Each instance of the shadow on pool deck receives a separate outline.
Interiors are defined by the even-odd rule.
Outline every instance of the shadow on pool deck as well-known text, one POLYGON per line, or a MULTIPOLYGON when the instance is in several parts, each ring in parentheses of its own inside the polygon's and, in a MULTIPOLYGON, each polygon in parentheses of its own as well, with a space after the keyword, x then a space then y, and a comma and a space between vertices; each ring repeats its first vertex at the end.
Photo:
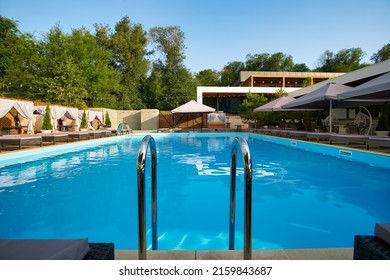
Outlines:
MULTIPOLYGON (((278 250, 253 250, 252 255, 253 260, 353 260, 353 248, 338 248, 336 249, 300 249, 278 250)), ((147 259, 150 260, 243 260, 243 251, 236 250, 232 251, 224 250, 199 251, 191 250, 171 250, 167 251, 163 250, 159 250, 155 251, 147 251, 147 259)), ((138 250, 115 250, 115 260, 138 260, 138 250)))

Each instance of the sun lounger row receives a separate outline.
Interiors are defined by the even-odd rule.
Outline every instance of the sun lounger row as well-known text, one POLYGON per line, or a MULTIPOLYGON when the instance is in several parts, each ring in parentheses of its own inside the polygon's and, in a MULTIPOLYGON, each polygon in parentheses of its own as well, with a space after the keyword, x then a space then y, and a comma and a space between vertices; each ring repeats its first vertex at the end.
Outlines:
POLYGON ((37 146, 35 145, 43 146, 43 143, 50 143, 54 145, 59 142, 64 142, 85 140, 94 139, 114 135, 111 130, 105 129, 107 130, 82 131, 70 132, 40 133, 33 135, 22 134, 18 135, 6 135, 0 136, 0 152, 4 146, 16 146, 20 149, 26 146, 37 146))
POLYGON ((316 132, 298 131, 290 130, 268 129, 257 129, 253 132, 267 135, 278 136, 287 138, 304 139, 302 140, 321 142, 319 141, 327 142, 331 144, 342 143, 348 146, 351 144, 360 144, 366 146, 367 150, 371 147, 390 147, 390 137, 377 137, 368 135, 348 134, 329 133, 323 132, 316 132))

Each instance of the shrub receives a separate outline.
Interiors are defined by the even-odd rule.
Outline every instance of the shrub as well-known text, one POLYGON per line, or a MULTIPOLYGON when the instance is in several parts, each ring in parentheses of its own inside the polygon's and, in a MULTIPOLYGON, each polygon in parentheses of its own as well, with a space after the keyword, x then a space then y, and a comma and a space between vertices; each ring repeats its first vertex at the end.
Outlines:
POLYGON ((46 108, 42 125, 41 129, 44 130, 52 130, 53 128, 53 126, 51 120, 51 112, 49 104, 48 106, 47 104, 46 108))
POLYGON ((88 128, 86 117, 86 113, 84 110, 83 113, 81 121, 80 128, 84 129, 88 128))
POLYGON ((105 119, 105 127, 111 127, 112 124, 111 123, 110 116, 108 112, 109 111, 106 111, 104 121, 105 119))

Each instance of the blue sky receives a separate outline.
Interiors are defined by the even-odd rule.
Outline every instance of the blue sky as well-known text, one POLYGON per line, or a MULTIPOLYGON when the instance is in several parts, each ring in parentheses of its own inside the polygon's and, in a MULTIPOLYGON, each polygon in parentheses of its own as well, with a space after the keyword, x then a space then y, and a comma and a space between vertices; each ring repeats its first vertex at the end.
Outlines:
POLYGON ((93 32, 93 23, 108 24, 112 29, 122 17, 127 15, 133 23, 141 23, 146 31, 155 26, 179 26, 185 34, 186 56, 185 64, 193 73, 206 69, 221 70, 228 62, 237 61, 245 62, 247 54, 282 52, 292 56, 295 63, 304 63, 310 68, 314 68, 321 54, 328 50, 335 53, 346 48, 360 47, 367 53, 363 61, 368 63, 371 56, 390 41, 390 0, 248 0, 244 1, 230 0, 67 0, 60 1, 50 0, 0 0, 0 15, 18 21, 20 31, 34 33, 37 37, 48 32, 57 23, 66 32, 70 32, 71 28, 85 27, 93 32))

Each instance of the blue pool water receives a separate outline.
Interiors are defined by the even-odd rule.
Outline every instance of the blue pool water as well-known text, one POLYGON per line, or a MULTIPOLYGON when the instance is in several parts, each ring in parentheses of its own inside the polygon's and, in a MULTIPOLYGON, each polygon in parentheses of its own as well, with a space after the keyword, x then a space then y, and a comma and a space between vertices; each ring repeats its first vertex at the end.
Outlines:
MULTIPOLYGON (((243 134, 249 143, 253 164, 253 249, 352 247, 354 234, 372 234, 375 223, 390 223, 389 185, 390 169, 305 151, 264 141, 255 136, 243 134)), ((116 249, 137 249, 136 156, 143 136, 133 135, 95 146, 68 152, 63 154, 0 167, 0 238, 75 238, 88 237, 91 242, 115 242, 116 249)), ((230 168, 231 148, 234 134, 155 134, 158 153, 158 223, 159 249, 228 249, 230 168)), ((241 157, 238 156, 236 246, 242 249, 243 231, 243 171, 241 157)), ((150 203, 150 177, 146 177, 147 202, 150 203)), ((150 219, 148 218, 148 242, 150 245, 150 219)), ((146 172, 150 173, 148 159, 146 172)))

